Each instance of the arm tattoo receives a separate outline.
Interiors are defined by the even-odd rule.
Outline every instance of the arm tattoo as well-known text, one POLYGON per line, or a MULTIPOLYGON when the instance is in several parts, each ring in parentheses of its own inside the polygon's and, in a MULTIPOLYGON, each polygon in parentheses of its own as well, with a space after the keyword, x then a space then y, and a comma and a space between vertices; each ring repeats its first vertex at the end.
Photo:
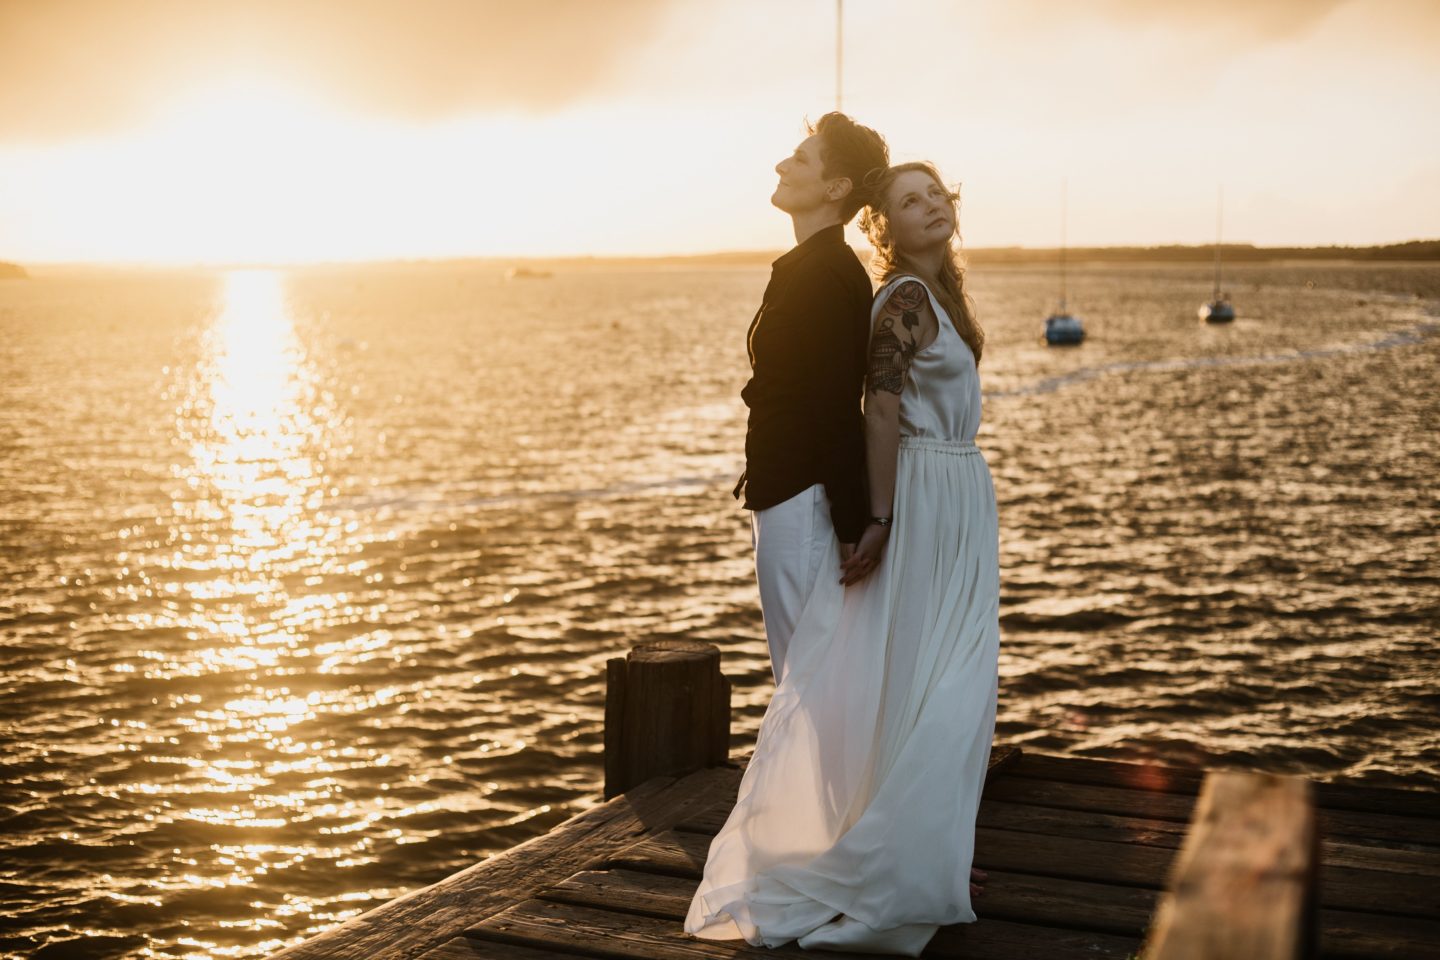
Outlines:
POLYGON ((906 374, 917 352, 916 331, 920 324, 918 312, 927 295, 919 283, 910 281, 901 285, 887 300, 870 342, 867 381, 871 392, 887 392, 897 395, 902 393, 906 374), (895 318, 897 313, 905 332, 904 338, 895 330, 895 318))
POLYGON ((917 311, 926 301, 926 293, 924 289, 918 282, 911 280, 900 285, 888 298, 886 302, 887 311, 893 307, 905 311, 917 311))

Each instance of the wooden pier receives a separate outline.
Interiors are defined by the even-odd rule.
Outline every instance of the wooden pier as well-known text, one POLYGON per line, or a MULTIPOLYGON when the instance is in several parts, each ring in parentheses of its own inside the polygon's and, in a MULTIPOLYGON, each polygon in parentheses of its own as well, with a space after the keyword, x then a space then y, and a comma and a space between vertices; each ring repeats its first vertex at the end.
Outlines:
MULTIPOLYGON (((1440 796, 1425 792, 1322 783, 1256 773, 1218 772, 1035 754, 996 745, 978 816, 975 865, 990 873, 984 894, 974 901, 980 922, 941 928, 923 956, 983 960, 1064 960, 1068 958, 1262 960, 1277 958, 1440 958, 1440 796)), ((747 757, 689 772, 649 775, 633 787, 610 782, 613 798, 541 835, 429 887, 417 890, 276 956, 278 960, 540 960, 544 958, 667 960, 826 956, 823 951, 754 948, 741 941, 697 940, 681 930, 712 839, 732 807, 747 757)), ((626 714, 655 740, 653 717, 671 717, 692 707, 697 692, 728 715, 728 686, 716 682, 718 650, 685 677, 686 649, 674 643, 638 650, 609 674, 613 692, 628 670, 650 678, 628 684, 630 701, 607 711, 607 722, 626 714), (670 680, 657 684, 646 656, 662 663, 670 680), (651 707, 636 704, 635 691, 644 689, 651 707)), ((675 740, 694 743, 692 767, 713 761, 722 724, 712 714, 674 731, 675 740)), ((649 742, 650 755, 679 756, 673 742, 649 742)))

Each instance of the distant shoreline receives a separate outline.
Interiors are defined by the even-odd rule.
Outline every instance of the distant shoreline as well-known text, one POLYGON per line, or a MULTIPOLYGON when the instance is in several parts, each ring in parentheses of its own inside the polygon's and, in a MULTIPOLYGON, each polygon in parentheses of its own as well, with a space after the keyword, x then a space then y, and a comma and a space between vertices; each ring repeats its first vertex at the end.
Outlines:
MULTIPOLYGON (((758 250, 660 256, 462 257, 411 258, 295 263, 240 262, 227 264, 163 264, 108 262, 36 263, 30 271, 111 270, 159 271, 260 268, 297 269, 378 266, 472 266, 505 270, 518 267, 558 270, 606 267, 734 267, 769 266, 784 250, 758 250)), ((1418 240, 1401 243, 1367 246, 1261 247, 1249 244, 1223 244, 1221 250, 1224 261, 1231 264, 1281 261, 1440 262, 1440 240, 1418 240)), ((1065 250, 1066 261, 1072 264, 1105 262, 1166 263, 1208 263, 1214 258, 1214 245, 1070 247, 1065 250)), ((1060 249, 1012 246, 968 248, 964 251, 967 262, 974 265, 1053 264, 1059 260, 1060 249)), ((26 277, 28 273, 19 264, 0 262, 0 276, 26 277)), ((856 251, 862 261, 868 261, 872 251, 865 247, 856 251)))
MULTIPOLYGON (((1285 260, 1428 261, 1440 260, 1440 240, 1423 240, 1404 243, 1361 247, 1340 246, 1308 247, 1259 247, 1248 244, 1221 244, 1221 253, 1226 262, 1265 262, 1285 260)), ((1092 247, 1070 248, 1065 251, 1066 261, 1206 262, 1213 261, 1215 246, 1164 245, 1145 247, 1092 247)), ((1003 247, 999 248, 979 248, 965 252, 969 261, 975 263, 1046 263, 1058 260, 1060 252, 1058 248, 1003 247)))

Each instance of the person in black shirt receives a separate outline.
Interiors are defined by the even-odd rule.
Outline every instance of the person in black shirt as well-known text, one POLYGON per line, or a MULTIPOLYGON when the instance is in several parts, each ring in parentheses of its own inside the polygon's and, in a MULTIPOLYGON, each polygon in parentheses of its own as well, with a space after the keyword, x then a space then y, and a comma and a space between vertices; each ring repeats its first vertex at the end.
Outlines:
POLYGON ((761 604, 776 682, 783 674, 785 647, 818 575, 829 575, 849 556, 869 520, 865 481, 863 423, 860 403, 866 368, 872 288, 868 275, 844 239, 844 226, 868 200, 889 162, 884 138, 841 113, 828 113, 809 129, 809 136, 775 168, 780 180, 770 201, 792 218, 797 245, 773 263, 771 278, 748 333, 748 355, 753 374, 741 394, 749 410, 745 449, 747 466, 734 492, 751 512, 761 604))

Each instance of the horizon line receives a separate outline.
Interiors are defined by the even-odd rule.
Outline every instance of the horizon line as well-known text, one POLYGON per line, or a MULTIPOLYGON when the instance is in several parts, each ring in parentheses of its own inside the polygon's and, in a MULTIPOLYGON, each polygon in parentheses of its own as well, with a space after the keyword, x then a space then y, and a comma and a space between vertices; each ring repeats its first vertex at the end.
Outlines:
MULTIPOLYGON (((201 269, 259 269, 358 265, 483 263, 500 265, 534 263, 588 262, 605 263, 672 261, 733 261, 772 260, 785 252, 782 248, 676 253, 636 253, 614 254, 574 253, 552 254, 453 254, 410 256, 373 256, 284 260, 60 260, 0 258, 0 264, 54 268, 201 269)), ((1440 238, 1418 238, 1377 244, 1261 245, 1240 241, 1220 243, 1221 251, 1264 253, 1351 251, 1362 252, 1435 244, 1440 249, 1440 238)), ((1214 254, 1215 243, 1190 244, 1174 242, 1153 244, 1066 245, 1067 254, 1074 255, 1124 251, 1131 258, 1143 252, 1194 253, 1214 254)), ((995 254, 1058 255, 1061 246, 1003 245, 961 248, 964 256, 995 254)), ((854 245, 856 254, 867 260, 873 253, 872 246, 854 245)), ((1434 259, 1440 259, 1439 249, 1434 259)))

